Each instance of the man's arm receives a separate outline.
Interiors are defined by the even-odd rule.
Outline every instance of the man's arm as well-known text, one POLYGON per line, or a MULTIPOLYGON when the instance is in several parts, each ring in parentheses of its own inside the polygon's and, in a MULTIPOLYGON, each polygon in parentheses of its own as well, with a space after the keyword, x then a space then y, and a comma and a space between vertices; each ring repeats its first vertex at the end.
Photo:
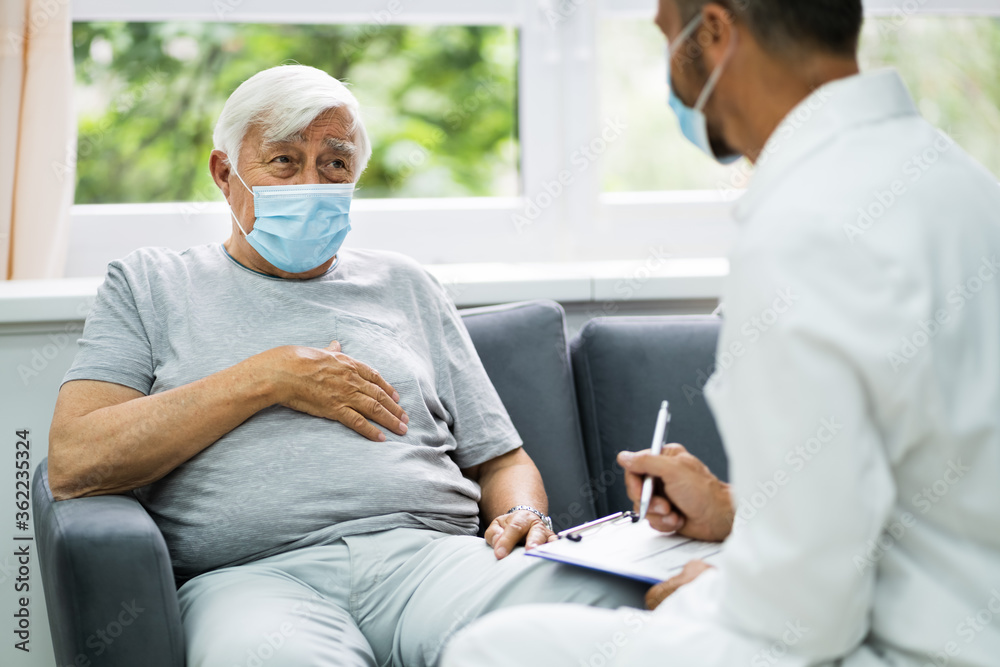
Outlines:
MULTIPOLYGON (((652 527, 663 532, 673 532, 696 539, 718 542, 725 540, 732 531, 735 515, 735 510, 730 487, 717 478, 703 463, 678 444, 670 444, 658 455, 653 455, 650 449, 636 453, 625 451, 619 453, 618 462, 624 468, 627 493, 634 503, 635 511, 639 511, 644 478, 651 474, 656 482, 656 493, 650 503, 647 518, 652 527)), ((704 572, 712 567, 699 559, 688 562, 681 573, 651 588, 646 597, 646 608, 653 610, 680 587, 693 581, 704 572)))
POLYGON ((540 473, 528 454, 521 447, 462 472, 465 476, 479 482, 482 490, 481 515, 492 522, 484 535, 486 542, 492 547, 498 560, 505 557, 522 541, 530 548, 544 544, 554 535, 537 515, 525 510, 507 514, 508 510, 519 505, 527 505, 547 514, 548 510, 547 498, 540 473))
POLYGON ((745 354, 717 373, 705 389, 730 459, 737 519, 715 570, 708 570, 658 606, 657 617, 677 631, 660 644, 677 663, 701 664, 708 650, 718 665, 753 664, 777 645, 785 645, 788 663, 829 664, 853 652, 870 632, 878 566, 858 567, 858 559, 882 533, 894 511, 897 491, 872 398, 898 383, 883 355, 916 320, 925 301, 901 297, 897 287, 904 273, 843 242, 840 226, 825 225, 811 212, 787 218, 796 229, 783 236, 773 231, 743 248, 732 264, 726 318, 717 349, 732 350, 737 342, 745 346, 745 354), (778 291, 795 295, 797 301, 751 344, 744 326, 773 305, 778 291), (786 639, 791 627, 797 628, 794 644, 786 639), (774 483, 774 495, 760 490, 774 483))
POLYGON ((402 435, 408 418, 398 404, 398 394, 377 372, 339 352, 339 343, 324 349, 295 346, 273 348, 195 382, 147 397, 135 389, 109 382, 78 380, 67 382, 60 390, 50 431, 49 452, 49 484, 56 499, 127 492, 161 478, 261 410, 276 403, 312 415, 338 421, 372 440, 380 441, 386 438, 368 419, 402 435))
POLYGON ((635 511, 639 511, 643 481, 648 474, 653 476, 657 490, 651 501, 647 517, 651 526, 663 532, 677 532, 684 536, 707 541, 722 542, 729 536, 733 526, 735 511, 729 485, 722 482, 699 460, 679 444, 672 444, 665 447, 660 455, 653 455, 650 449, 638 453, 620 452, 617 460, 624 469, 627 493, 635 504, 635 511))

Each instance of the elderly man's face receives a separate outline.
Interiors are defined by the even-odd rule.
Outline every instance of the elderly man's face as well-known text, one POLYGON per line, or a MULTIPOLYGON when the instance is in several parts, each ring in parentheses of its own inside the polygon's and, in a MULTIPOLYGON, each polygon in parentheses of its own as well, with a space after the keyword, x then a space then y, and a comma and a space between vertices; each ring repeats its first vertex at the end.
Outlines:
MULTIPOLYGON (((253 125, 244 138, 237 166, 240 175, 248 187, 281 185, 351 183, 356 180, 357 162, 360 151, 350 130, 351 120, 350 112, 346 108, 330 109, 319 116, 299 135, 285 141, 263 142, 261 128, 253 125)), ((213 173, 229 204, 247 234, 251 232, 255 221, 253 196, 231 169, 221 162, 222 153, 215 150, 211 166, 213 173)), ((249 244, 239 231, 235 230, 226 247, 238 260, 254 269, 277 276, 307 278, 324 273, 332 263, 333 259, 303 274, 290 274, 274 267, 260 256, 249 244)))
POLYGON ((351 121, 350 114, 344 107, 324 112, 298 136, 287 141, 275 142, 262 142, 260 127, 251 128, 244 140, 239 161, 240 174, 249 186, 264 185, 350 183, 354 181, 358 149, 349 130, 351 121))

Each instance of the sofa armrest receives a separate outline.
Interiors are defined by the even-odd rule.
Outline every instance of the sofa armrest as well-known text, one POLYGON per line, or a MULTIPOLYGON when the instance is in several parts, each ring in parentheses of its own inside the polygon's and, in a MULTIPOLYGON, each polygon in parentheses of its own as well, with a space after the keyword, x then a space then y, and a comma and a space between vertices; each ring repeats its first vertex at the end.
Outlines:
POLYGON ((170 557, 161 533, 139 502, 130 495, 112 495, 54 501, 48 484, 47 460, 43 460, 33 476, 33 505, 40 566, 56 660, 58 665, 73 665, 183 667, 185 660, 183 632, 170 557))

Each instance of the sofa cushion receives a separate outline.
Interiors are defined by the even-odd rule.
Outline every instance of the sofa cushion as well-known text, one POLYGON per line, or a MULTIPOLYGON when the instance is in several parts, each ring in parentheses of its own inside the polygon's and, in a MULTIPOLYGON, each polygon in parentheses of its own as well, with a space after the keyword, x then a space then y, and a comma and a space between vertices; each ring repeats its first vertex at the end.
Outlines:
POLYGON ((588 475, 580 429, 562 307, 552 301, 536 301, 462 311, 462 317, 485 368, 525 444, 525 449, 540 470, 549 499, 549 509, 556 531, 595 519, 592 485, 588 475))
POLYGON ((571 352, 589 468, 598 485, 597 510, 601 515, 632 508, 625 491, 623 471, 615 460, 618 452, 624 450, 636 451, 650 448, 658 408, 662 400, 669 400, 672 419, 666 442, 678 442, 707 464, 716 475, 725 480, 728 475, 727 461, 717 429, 702 390, 714 367, 715 352, 721 320, 713 316, 599 318, 589 321, 572 341, 571 352))

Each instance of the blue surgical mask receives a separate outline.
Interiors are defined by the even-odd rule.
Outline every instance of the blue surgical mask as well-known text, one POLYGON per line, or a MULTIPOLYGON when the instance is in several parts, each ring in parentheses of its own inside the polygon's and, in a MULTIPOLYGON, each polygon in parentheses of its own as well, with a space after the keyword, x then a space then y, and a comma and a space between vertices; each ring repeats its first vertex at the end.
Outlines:
POLYGON ((687 106, 677 95, 671 79, 670 68, 674 56, 692 35, 702 22, 700 15, 689 23, 675 40, 675 45, 669 49, 667 61, 667 82, 669 93, 668 103, 677 116, 682 132, 687 139, 705 153, 723 164, 731 164, 739 159, 741 155, 716 155, 711 143, 704 109, 712 95, 723 73, 725 65, 735 48, 735 35, 725 59, 719 65, 712 74, 693 108, 687 106))
POLYGON ((267 261, 275 267, 289 273, 302 273, 322 265, 336 255, 351 228, 349 212, 355 184, 309 184, 248 187, 234 168, 234 173, 254 197, 254 213, 256 218, 253 229, 247 234, 231 209, 231 214, 250 245, 267 261))

